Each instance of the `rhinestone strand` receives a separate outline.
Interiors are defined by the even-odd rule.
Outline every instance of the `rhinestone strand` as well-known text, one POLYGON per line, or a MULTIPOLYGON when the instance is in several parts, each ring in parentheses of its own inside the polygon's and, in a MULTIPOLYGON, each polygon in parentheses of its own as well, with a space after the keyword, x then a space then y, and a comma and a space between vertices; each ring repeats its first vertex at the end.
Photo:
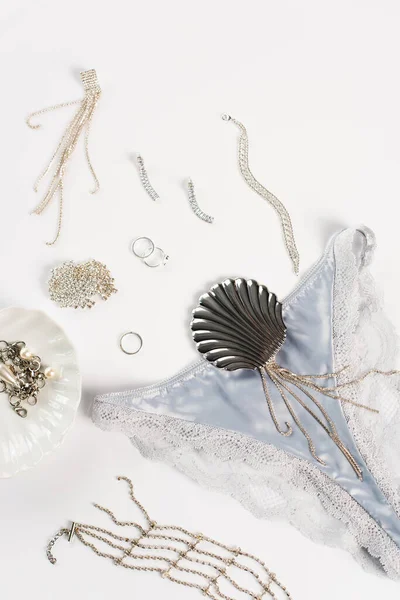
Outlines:
POLYGON ((119 535, 106 529, 86 524, 74 523, 71 530, 61 528, 50 541, 47 547, 47 557, 52 564, 57 563, 52 551, 55 541, 64 535, 71 537, 73 532, 81 543, 92 550, 98 556, 112 560, 115 565, 128 569, 141 571, 158 572, 163 578, 180 585, 198 590, 213 600, 234 600, 234 596, 229 595, 220 589, 223 581, 246 597, 255 600, 263 600, 267 597, 276 599, 275 591, 279 590, 290 600, 292 596, 261 560, 237 547, 231 547, 201 534, 195 534, 181 527, 173 525, 160 525, 151 519, 144 507, 135 497, 132 482, 126 477, 117 477, 127 483, 131 499, 141 513, 145 522, 144 526, 134 522, 118 520, 111 510, 95 504, 96 508, 108 514, 114 523, 121 527, 133 527, 136 531, 135 537, 119 535), (247 572, 258 592, 238 582, 235 577, 236 570, 247 572), (111 548, 109 552, 101 551, 94 542, 89 540, 95 540, 111 548), (244 558, 258 566, 260 574, 240 560, 244 558), (168 540, 168 544, 156 543, 160 540, 168 540), (208 550, 200 545, 211 546, 213 551, 208 550), (164 554, 154 554, 150 551, 158 551, 164 554), (143 550, 147 553, 139 554, 137 550, 143 550), (215 561, 205 560, 204 556, 215 561), (200 569, 206 566, 207 572, 200 569), (225 557, 220 551, 227 553, 225 557), (111 551, 116 550, 116 554, 111 551))
POLYGON ((208 223, 212 224, 215 218, 211 216, 202 211, 199 206, 196 198, 194 188, 193 182, 190 178, 188 181, 188 197, 190 206, 197 217, 208 223))
POLYGON ((153 201, 157 201, 160 197, 159 195, 152 186, 149 181, 148 175, 144 163, 143 159, 141 155, 137 155, 137 164, 138 164, 140 180, 145 190, 149 196, 153 201))
POLYGON ((248 159, 248 152, 249 144, 247 131, 244 125, 229 115, 223 113, 222 119, 226 121, 232 121, 239 129, 241 133, 239 143, 238 157, 240 170, 246 182, 256 193, 269 202, 278 214, 280 218, 282 226, 285 244, 296 274, 299 272, 299 254, 296 246, 292 223, 290 216, 286 208, 280 200, 273 194, 258 182, 250 170, 248 159))

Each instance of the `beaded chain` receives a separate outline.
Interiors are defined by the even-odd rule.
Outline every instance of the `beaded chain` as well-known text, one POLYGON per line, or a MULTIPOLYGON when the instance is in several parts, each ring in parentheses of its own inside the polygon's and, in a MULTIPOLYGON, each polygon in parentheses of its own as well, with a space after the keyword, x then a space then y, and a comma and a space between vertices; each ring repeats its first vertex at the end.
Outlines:
POLYGON ((93 505, 108 515, 118 527, 132 527, 135 531, 134 537, 119 535, 100 527, 73 522, 71 529, 61 528, 50 541, 47 547, 47 558, 53 565, 57 562, 52 552, 55 542, 66 534, 70 542, 75 535, 86 546, 99 556, 112 560, 115 565, 133 570, 155 572, 159 573, 163 578, 178 584, 197 589, 213 600, 237 600, 237 595, 231 596, 229 589, 240 591, 240 598, 249 598, 255 600, 282 598, 291 599, 290 594, 261 560, 237 547, 231 547, 216 541, 202 534, 194 534, 184 528, 173 525, 161 525, 151 519, 144 506, 135 498, 132 481, 126 477, 116 478, 128 483, 131 499, 144 517, 145 525, 134 522, 119 521, 112 511, 97 504, 93 505), (92 540, 96 540, 113 550, 102 552, 92 540), (247 574, 246 584, 237 579, 238 573, 247 574))

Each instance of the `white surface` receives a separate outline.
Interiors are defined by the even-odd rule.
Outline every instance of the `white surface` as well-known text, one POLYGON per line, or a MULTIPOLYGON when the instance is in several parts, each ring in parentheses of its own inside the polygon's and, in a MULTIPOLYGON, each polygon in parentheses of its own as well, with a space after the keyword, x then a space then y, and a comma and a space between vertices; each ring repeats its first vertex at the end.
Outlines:
POLYGON ((188 2, 184 0, 111 2, 2 0, 0 11, 0 43, 2 75, 0 158, 2 175, 1 280, 3 306, 14 304, 43 309, 63 326, 78 349, 84 378, 84 394, 77 423, 61 448, 31 471, 0 483, 0 594, 2 599, 97 599, 124 597, 175 600, 201 597, 194 591, 166 582, 156 575, 127 572, 101 560, 77 543, 71 548, 61 540, 55 550, 60 561, 54 568, 45 560, 44 547, 48 537, 71 518, 99 524, 102 520, 90 503, 94 500, 116 509, 128 508, 125 491, 112 478, 120 473, 133 477, 139 496, 157 520, 172 521, 239 545, 263 557, 292 592, 294 600, 372 600, 377 597, 398 598, 400 585, 365 574, 346 553, 315 545, 284 524, 258 522, 231 499, 207 492, 164 466, 145 462, 121 435, 98 432, 88 418, 94 393, 133 387, 171 375, 197 357, 188 333, 189 312, 200 292, 225 275, 243 275, 260 279, 283 297, 295 283, 275 215, 242 181, 236 165, 237 130, 219 118, 225 110, 246 124, 250 137, 253 173, 285 202, 294 221, 303 272, 318 256, 330 234, 341 227, 362 222, 374 228, 379 244, 374 270, 384 289, 388 311, 398 326, 398 248, 400 136, 398 66, 400 5, 387 0, 322 3, 317 0, 188 2), (65 187, 65 228, 56 248, 45 247, 55 228, 55 204, 42 218, 28 216, 36 201, 31 185, 49 157, 73 109, 65 109, 42 118, 43 130, 31 131, 23 121, 28 112, 82 96, 78 71, 96 67, 103 93, 92 127, 91 153, 102 186, 98 196, 89 196, 91 181, 80 144, 69 167, 65 187), (119 294, 88 312, 60 310, 46 297, 46 280, 50 267, 65 259, 82 260, 93 257, 106 263, 115 275, 119 294), (148 234, 172 256, 165 270, 149 270, 128 251, 131 239, 148 234), (159 205, 153 204, 141 187, 130 155, 137 150, 143 155, 152 183, 163 198, 159 205), (216 218, 212 227, 195 218, 188 207, 183 182, 192 176, 201 208, 216 218), (118 347, 118 336, 126 330, 138 330, 145 340, 142 352, 134 358, 123 355, 118 347))

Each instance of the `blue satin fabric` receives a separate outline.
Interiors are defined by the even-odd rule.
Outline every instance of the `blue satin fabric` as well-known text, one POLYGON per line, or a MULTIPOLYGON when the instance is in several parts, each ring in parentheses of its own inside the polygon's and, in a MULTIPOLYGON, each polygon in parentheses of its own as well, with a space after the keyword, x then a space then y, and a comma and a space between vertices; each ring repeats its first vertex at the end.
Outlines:
MULTIPOLYGON (((140 410, 232 430, 275 446, 290 454, 312 463, 348 492, 374 519, 400 548, 400 520, 380 490, 357 449, 338 401, 313 392, 335 423, 339 436, 363 470, 363 481, 359 480, 347 460, 326 433, 304 409, 293 400, 292 404, 302 423, 313 439, 318 456, 325 461, 326 466, 322 466, 311 456, 307 441, 292 420, 275 386, 270 385, 270 392, 274 402, 279 423, 284 427, 285 420, 293 425, 293 434, 285 438, 277 432, 268 411, 259 372, 242 370, 231 373, 209 366, 197 373, 195 377, 171 387, 166 395, 149 396, 137 394, 120 397, 122 403, 140 410)), ((332 332, 333 288, 335 268, 334 245, 332 244, 310 280, 284 302, 284 317, 288 332, 287 339, 277 358, 279 364, 298 374, 322 374, 334 371, 332 332)), ((356 232, 354 252, 362 260, 363 233, 356 232)), ((334 385, 334 380, 327 380, 324 384, 328 386, 334 385)), ((304 396, 304 400, 312 407, 311 401, 304 396)), ((319 412, 314 405, 313 410, 319 412)))

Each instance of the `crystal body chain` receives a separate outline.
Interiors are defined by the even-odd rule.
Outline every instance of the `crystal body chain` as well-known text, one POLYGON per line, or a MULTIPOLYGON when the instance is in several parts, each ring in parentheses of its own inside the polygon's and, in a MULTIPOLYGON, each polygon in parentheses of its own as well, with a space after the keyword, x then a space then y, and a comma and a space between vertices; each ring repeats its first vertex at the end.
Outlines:
POLYGON ((296 246, 292 223, 290 216, 286 208, 281 201, 261 184, 256 179, 249 168, 248 153, 249 144, 247 131, 244 125, 229 115, 223 113, 222 119, 226 121, 232 121, 239 129, 241 133, 239 141, 238 158, 239 164, 239 168, 247 184, 259 195, 271 204, 277 213, 281 221, 285 244, 290 258, 292 262, 295 273, 298 274, 299 270, 299 254, 296 246))
POLYGON ((40 183, 54 166, 53 172, 48 189, 43 199, 34 210, 34 214, 40 215, 50 203, 57 193, 59 197, 59 213, 55 238, 46 244, 52 245, 57 241, 60 235, 63 220, 64 180, 67 164, 71 157, 81 134, 84 130, 85 154, 89 169, 94 180, 95 186, 91 193, 96 193, 99 188, 99 182, 91 162, 89 154, 89 136, 92 119, 101 93, 101 89, 98 83, 96 71, 93 69, 80 73, 85 92, 84 99, 59 104, 48 107, 30 114, 26 122, 31 129, 39 129, 41 125, 32 123, 33 118, 57 109, 79 104, 79 107, 66 129, 47 166, 39 176, 34 187, 36 193, 40 183))
POLYGON ((95 507, 107 514, 117 527, 128 527, 134 530, 133 537, 123 533, 117 534, 102 528, 80 523, 73 523, 70 529, 61 528, 50 541, 47 547, 47 558, 53 564, 57 563, 52 551, 55 543, 64 534, 71 541, 74 536, 97 555, 111 560, 116 565, 127 569, 159 573, 163 578, 175 583, 199 590, 203 595, 215 600, 237 600, 238 596, 244 599, 262 600, 278 598, 275 593, 280 590, 279 598, 291 599, 291 595, 261 560, 251 554, 216 541, 202 534, 195 534, 181 527, 173 525, 161 525, 151 519, 144 507, 135 497, 132 482, 125 476, 116 479, 127 482, 131 499, 142 514, 144 525, 134 522, 119 521, 111 510, 95 504, 95 507), (99 543, 106 547, 107 551, 100 551, 99 543))

